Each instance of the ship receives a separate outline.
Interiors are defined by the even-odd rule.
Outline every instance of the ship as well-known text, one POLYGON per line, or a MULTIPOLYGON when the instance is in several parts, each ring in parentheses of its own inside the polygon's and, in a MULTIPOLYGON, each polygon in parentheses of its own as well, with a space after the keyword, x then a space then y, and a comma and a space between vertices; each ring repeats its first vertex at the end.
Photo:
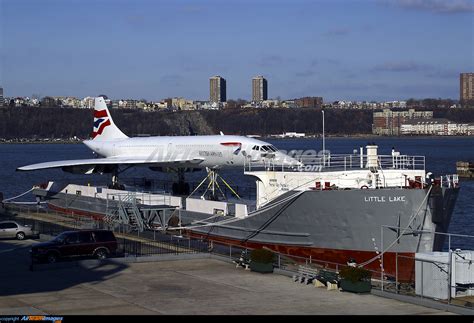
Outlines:
POLYGON ((456 164, 456 171, 458 176, 465 178, 473 178, 474 176, 474 164, 473 162, 465 161, 457 161, 456 164))
POLYGON ((402 281, 412 281, 414 277, 414 260, 407 260, 419 252, 442 251, 460 187, 457 175, 434 176, 425 170, 425 157, 404 155, 394 150, 391 155, 378 155, 378 145, 370 144, 350 154, 340 155, 326 153, 315 156, 299 156, 300 164, 291 166, 274 165, 270 162, 256 165, 249 163, 245 165, 243 174, 255 180, 256 196, 254 200, 232 199, 222 200, 191 196, 175 196, 166 192, 144 193, 128 190, 120 190, 103 187, 68 184, 64 186, 51 182, 34 188, 33 192, 39 200, 47 202, 49 208, 62 212, 93 216, 109 223, 128 221, 140 230, 153 230, 160 229, 179 230, 188 236, 214 242, 234 245, 252 249, 267 248, 286 256, 324 262, 330 267, 354 262, 368 269, 402 281))

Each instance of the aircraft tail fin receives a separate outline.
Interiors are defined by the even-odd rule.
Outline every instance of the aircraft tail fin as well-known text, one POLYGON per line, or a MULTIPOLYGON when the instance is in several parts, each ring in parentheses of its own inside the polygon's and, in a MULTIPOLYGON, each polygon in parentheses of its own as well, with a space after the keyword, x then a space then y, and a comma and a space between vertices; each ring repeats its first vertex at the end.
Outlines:
POLYGON ((94 114, 94 118, 93 131, 91 135, 92 139, 97 141, 101 140, 122 139, 128 138, 115 124, 105 102, 104 97, 95 97, 94 114))

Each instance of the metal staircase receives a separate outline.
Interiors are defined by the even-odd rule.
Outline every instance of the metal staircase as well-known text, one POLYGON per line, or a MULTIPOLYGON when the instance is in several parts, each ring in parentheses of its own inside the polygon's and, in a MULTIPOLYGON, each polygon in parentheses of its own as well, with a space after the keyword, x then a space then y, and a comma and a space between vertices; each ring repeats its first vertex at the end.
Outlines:
POLYGON ((170 219, 173 218, 174 226, 179 226, 181 220, 179 212, 176 207, 158 207, 139 205, 136 192, 125 192, 123 193, 111 193, 107 194, 107 199, 106 214, 103 220, 107 225, 114 226, 120 224, 125 224, 133 231, 155 230, 159 229, 165 231, 168 229, 170 219))
POLYGON ((114 193, 112 198, 107 197, 107 204, 106 215, 104 218, 104 222, 111 224, 120 223, 129 225, 132 229, 137 230, 141 232, 148 227, 143 218, 140 210, 137 205, 136 193, 132 192, 118 194, 114 193))

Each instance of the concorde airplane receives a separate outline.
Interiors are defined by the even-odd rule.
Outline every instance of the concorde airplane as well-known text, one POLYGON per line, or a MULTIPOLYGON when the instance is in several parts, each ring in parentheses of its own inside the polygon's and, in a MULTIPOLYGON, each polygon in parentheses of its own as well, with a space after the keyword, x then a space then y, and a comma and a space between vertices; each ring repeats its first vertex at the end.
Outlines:
POLYGON ((242 136, 223 135, 185 136, 128 137, 116 126, 108 109, 103 97, 96 97, 95 102, 93 131, 91 135, 92 139, 83 141, 85 145, 91 149, 99 158, 46 162, 16 168, 20 171, 29 171, 56 168, 60 168, 64 171, 75 173, 89 174, 96 173, 112 173, 114 183, 121 167, 140 166, 146 166, 154 170, 176 169, 180 170, 193 169, 210 169, 215 170, 233 167, 243 167, 249 163, 265 165, 266 164, 294 166, 301 165, 298 161, 277 150, 273 145, 256 139, 242 136))

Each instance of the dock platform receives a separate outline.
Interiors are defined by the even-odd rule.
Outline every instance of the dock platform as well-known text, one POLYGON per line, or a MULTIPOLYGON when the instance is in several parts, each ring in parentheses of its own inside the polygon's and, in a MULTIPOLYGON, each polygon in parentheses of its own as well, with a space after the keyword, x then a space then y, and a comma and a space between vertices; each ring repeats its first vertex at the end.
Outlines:
POLYGON ((359 295, 316 288, 311 285, 296 284, 288 277, 275 274, 265 275, 235 268, 233 264, 214 259, 202 259, 182 260, 142 263, 128 263, 106 264, 91 267, 77 266, 46 271, 29 271, 28 248, 34 241, 29 240, 19 241, 12 240, 0 243, 3 265, 0 269, 0 275, 10 278, 3 283, 0 293, 0 315, 49 315, 83 314, 96 315, 103 314, 126 315, 136 314, 147 315, 165 314, 170 315, 260 314, 264 315, 301 314, 378 314, 401 315, 451 314, 447 312, 372 295, 359 295))

